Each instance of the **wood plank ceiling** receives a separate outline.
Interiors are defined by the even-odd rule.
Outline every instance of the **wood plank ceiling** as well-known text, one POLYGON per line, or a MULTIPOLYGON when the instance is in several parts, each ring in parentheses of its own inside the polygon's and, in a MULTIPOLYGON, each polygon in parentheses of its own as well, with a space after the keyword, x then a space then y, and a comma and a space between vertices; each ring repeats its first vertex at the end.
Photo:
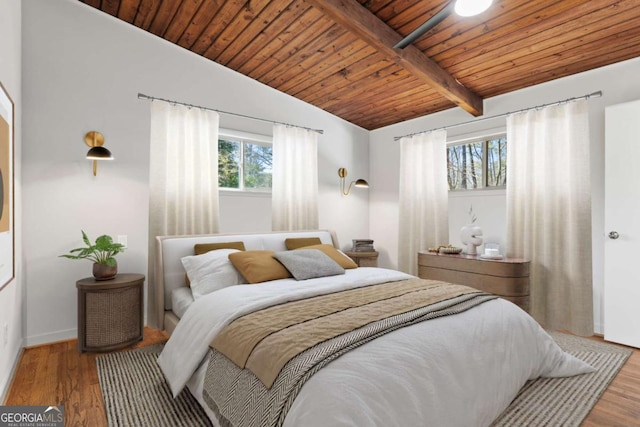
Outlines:
POLYGON ((462 18, 454 13, 404 50, 392 48, 394 42, 407 35, 446 5, 449 1, 381 0, 79 0, 89 5, 274 88, 314 105, 369 130, 458 106, 475 115, 481 115, 483 99, 635 57, 640 56, 640 1, 634 0, 495 0, 489 10, 476 17, 462 18))

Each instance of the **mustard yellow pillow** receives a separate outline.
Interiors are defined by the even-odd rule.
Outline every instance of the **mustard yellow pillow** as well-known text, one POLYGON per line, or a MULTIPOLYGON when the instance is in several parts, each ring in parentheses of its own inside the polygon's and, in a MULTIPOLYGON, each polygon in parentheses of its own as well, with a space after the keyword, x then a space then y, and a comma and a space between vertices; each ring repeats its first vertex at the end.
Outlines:
POLYGON ((285 245, 288 250, 293 250, 304 247, 309 246, 321 244, 320 238, 316 237, 309 237, 307 238, 289 238, 285 239, 285 245))
POLYGON ((292 277, 289 271, 277 260, 273 257, 274 251, 261 250, 259 251, 251 251, 237 252, 229 254, 229 259, 234 266, 247 281, 248 283, 253 284, 268 281, 292 277))
POLYGON ((235 249, 241 251, 245 251, 245 247, 243 241, 239 241, 235 242, 208 243, 194 244, 194 254, 199 255, 203 254, 212 250, 225 249, 235 249))
POLYGON ((342 268, 347 269, 358 268, 357 264, 350 258, 331 245, 329 244, 320 244, 318 245, 313 245, 304 247, 304 249, 317 249, 323 252, 327 255, 342 267, 342 268))

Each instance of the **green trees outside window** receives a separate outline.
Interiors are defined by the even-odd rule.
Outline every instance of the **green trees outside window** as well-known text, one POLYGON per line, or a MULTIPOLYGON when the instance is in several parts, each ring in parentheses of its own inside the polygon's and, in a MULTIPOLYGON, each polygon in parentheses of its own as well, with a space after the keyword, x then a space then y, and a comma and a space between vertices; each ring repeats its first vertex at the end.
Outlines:
POLYGON ((250 142, 233 138, 220 138, 218 142, 219 164, 219 188, 269 192, 272 185, 272 148, 271 144, 250 142))

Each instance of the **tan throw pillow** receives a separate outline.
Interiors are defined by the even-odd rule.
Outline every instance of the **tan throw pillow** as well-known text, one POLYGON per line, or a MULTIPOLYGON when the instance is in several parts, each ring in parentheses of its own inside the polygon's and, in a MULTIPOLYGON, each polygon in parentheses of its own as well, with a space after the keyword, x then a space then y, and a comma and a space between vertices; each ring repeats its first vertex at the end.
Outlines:
POLYGON ((342 268, 347 269, 358 268, 357 264, 350 258, 337 249, 331 245, 327 244, 321 244, 317 245, 307 246, 303 249, 317 249, 322 251, 341 266, 342 268))
POLYGON ((251 251, 237 252, 229 254, 229 259, 234 266, 247 281, 252 284, 274 280, 288 278, 292 277, 289 271, 277 260, 273 257, 274 251, 261 250, 259 251, 251 251))
POLYGON ((235 242, 208 243, 194 244, 194 254, 199 255, 203 254, 212 250, 225 249, 235 249, 241 251, 245 251, 245 247, 243 241, 239 241, 235 242))
POLYGON ((307 238, 289 238, 285 239, 285 245, 288 250, 293 250, 304 247, 309 246, 321 244, 320 238, 316 237, 309 237, 307 238))

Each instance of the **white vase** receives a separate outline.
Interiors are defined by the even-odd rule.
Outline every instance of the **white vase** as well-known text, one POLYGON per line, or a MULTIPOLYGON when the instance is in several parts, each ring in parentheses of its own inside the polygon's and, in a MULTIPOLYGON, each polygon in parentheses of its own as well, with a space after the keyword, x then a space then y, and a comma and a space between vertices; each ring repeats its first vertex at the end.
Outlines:
POLYGON ((462 226, 460 235, 462 243, 467 246, 466 247, 465 253, 469 255, 477 255, 477 247, 483 244, 482 235, 482 230, 480 226, 473 224, 462 226))

